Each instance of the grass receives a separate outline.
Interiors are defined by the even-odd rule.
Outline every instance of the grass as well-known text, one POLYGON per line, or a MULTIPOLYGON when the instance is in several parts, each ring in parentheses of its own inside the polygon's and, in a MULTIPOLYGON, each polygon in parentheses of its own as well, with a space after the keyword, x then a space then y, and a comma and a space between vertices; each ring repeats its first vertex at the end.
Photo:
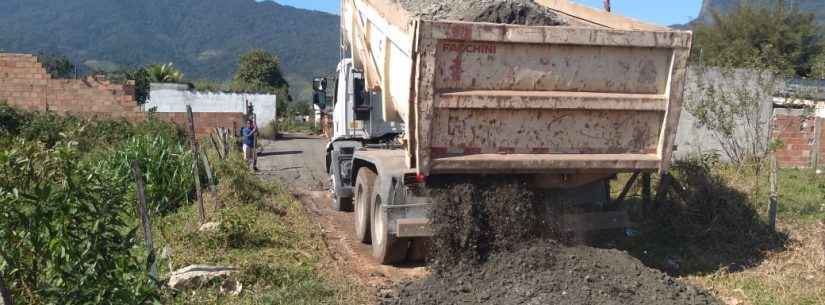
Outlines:
MULTIPOLYGON (((768 185, 769 181, 767 172, 753 167, 736 168, 718 163, 687 162, 676 165, 673 171, 686 191, 684 195, 669 193, 669 200, 663 205, 643 215, 632 213, 642 235, 630 239, 619 246, 649 265, 709 289, 727 304, 774 305, 825 304, 825 230, 825 178, 808 170, 784 169, 779 172, 779 189, 778 232, 771 231, 767 222, 768 185)), ((613 183, 614 197, 621 189, 629 176, 622 175, 613 183)), ((640 200, 638 196, 628 198, 631 213, 640 211, 640 200)))
POLYGON ((321 129, 312 122, 297 122, 286 119, 288 120, 280 121, 277 124, 277 128, 278 132, 304 133, 311 134, 319 134, 322 132, 321 129))
POLYGON ((234 267, 239 269, 237 279, 243 284, 243 292, 238 296, 221 295, 217 286, 206 286, 192 291, 166 294, 166 304, 363 304, 367 296, 346 278, 331 268, 323 235, 303 210, 301 205, 283 188, 275 182, 269 183, 262 181, 245 170, 241 171, 234 167, 243 166, 235 160, 232 167, 241 178, 221 179, 219 197, 226 208, 215 212, 211 199, 206 202, 208 219, 222 223, 215 232, 199 232, 197 210, 191 205, 154 223, 157 248, 168 247, 171 251, 171 257, 160 262, 161 275, 192 264, 202 264, 234 267), (273 205, 288 212, 282 216, 269 212, 267 205, 273 205), (261 196, 253 199, 240 193, 251 191, 261 196), (240 180, 253 185, 248 189, 237 185, 240 180))

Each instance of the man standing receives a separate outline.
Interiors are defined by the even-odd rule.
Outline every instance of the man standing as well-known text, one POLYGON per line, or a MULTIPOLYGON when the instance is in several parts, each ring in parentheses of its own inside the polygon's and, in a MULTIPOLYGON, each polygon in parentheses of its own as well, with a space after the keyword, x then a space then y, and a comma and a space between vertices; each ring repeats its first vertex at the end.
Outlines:
POLYGON ((256 138, 257 130, 256 123, 251 119, 247 121, 247 126, 241 129, 241 133, 243 141, 243 147, 244 159, 252 170, 258 171, 257 164, 256 138))

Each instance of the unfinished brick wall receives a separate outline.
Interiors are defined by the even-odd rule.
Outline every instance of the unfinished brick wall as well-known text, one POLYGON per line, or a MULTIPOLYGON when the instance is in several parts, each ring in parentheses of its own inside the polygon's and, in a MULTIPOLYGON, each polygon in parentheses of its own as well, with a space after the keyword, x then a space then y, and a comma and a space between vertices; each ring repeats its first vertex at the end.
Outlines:
MULTIPOLYGON (((0 101, 5 101, 11 106, 31 111, 50 111, 61 114, 69 114, 88 117, 92 116, 103 117, 122 117, 134 122, 144 121, 147 113, 143 112, 142 107, 137 105, 135 97, 135 89, 134 84, 118 85, 101 78, 89 77, 82 79, 53 79, 34 55, 26 54, 18 54, 0 53, 0 101)), ((199 137, 207 135, 214 128, 241 128, 244 117, 242 113, 194 113, 196 133, 199 137)), ((186 113, 155 113, 156 118, 177 124, 182 127, 187 127, 186 113)))
MULTIPOLYGON (((244 114, 240 113, 195 112, 197 113, 193 113, 193 119, 195 123, 195 132, 197 137, 208 136, 214 128, 224 128, 228 129, 232 132, 237 132, 238 129, 244 126, 244 114)), ((158 119, 174 123, 182 127, 187 128, 187 122, 186 113, 175 112, 173 113, 158 113, 152 114, 158 119)))
POLYGON ((4 100, 13 106, 31 111, 51 111, 62 114, 70 114, 82 116, 123 117, 135 121, 140 120, 145 116, 135 101, 135 87, 131 84, 121 85, 113 84, 101 77, 87 77, 83 79, 53 79, 47 72, 35 56, 28 54, 14 54, 0 53, 0 100, 4 100))
MULTIPOLYGON (((780 140, 784 145, 781 150, 776 151, 776 155, 779 165, 786 168, 807 168, 811 166, 812 158, 815 149, 819 149, 819 155, 823 156, 825 152, 824 140, 820 140, 818 148, 814 148, 816 131, 816 118, 797 115, 784 115, 776 114, 774 121, 774 139, 780 140)), ((822 156, 818 158, 822 161, 822 156)))

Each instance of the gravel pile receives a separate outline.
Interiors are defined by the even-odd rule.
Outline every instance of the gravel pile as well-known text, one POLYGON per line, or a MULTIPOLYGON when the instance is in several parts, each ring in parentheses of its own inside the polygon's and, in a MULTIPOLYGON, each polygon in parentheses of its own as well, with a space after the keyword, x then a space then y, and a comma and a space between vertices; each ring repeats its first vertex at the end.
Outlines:
POLYGON ((521 249, 511 252, 493 254, 486 263, 474 267, 466 266, 445 270, 421 281, 405 284, 395 298, 384 300, 384 305, 473 304, 566 304, 645 305, 673 304, 677 305, 720 304, 715 298, 705 291, 695 288, 656 270, 648 268, 639 261, 623 252, 615 250, 606 250, 589 247, 566 247, 550 242, 537 242, 524 245, 521 249))
POLYGON ((415 17, 427 20, 447 20, 522 25, 551 26, 568 25, 566 19, 547 8, 531 0, 482 0, 478 1, 462 0, 397 0, 401 5, 415 17))

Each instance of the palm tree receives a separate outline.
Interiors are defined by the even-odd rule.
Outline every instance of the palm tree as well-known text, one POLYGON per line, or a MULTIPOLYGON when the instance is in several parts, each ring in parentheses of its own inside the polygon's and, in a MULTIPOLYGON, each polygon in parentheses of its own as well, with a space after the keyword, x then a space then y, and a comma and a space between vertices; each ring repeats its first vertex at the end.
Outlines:
POLYGON ((172 63, 160 65, 161 64, 154 64, 149 66, 145 68, 147 74, 150 82, 163 83, 175 83, 180 82, 183 78, 183 73, 178 69, 174 67, 172 63))

